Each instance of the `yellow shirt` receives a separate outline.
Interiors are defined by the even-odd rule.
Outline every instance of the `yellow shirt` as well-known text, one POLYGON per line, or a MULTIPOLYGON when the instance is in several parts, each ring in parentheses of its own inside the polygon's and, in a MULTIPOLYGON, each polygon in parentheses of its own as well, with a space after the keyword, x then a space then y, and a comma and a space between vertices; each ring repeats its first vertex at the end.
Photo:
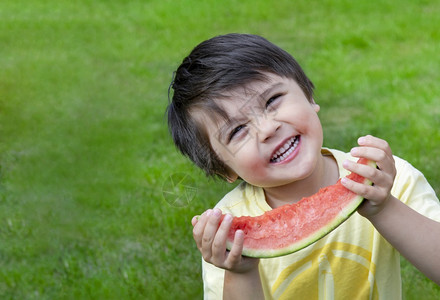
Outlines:
MULTIPOLYGON (((261 259, 259 266, 260 275, 266 299, 384 299, 388 300, 401 299, 400 257, 398 252, 379 234, 367 219, 355 212, 348 220, 322 239, 295 253, 277 258, 261 259)), ((395 156, 397 173, 391 193, 396 197, 420 213, 432 219, 440 221, 440 204, 433 190, 423 175, 407 162, 395 156)), ((224 213, 229 213, 235 216, 245 215, 254 216, 260 215, 272 209, 265 200, 263 189, 243 182, 226 195, 217 205, 224 213)), ((202 260, 205 299, 222 299, 224 271, 202 260)), ((342 166, 343 161, 347 159, 356 160, 348 154, 335 150, 323 149, 322 154, 327 155, 333 155, 337 162, 340 176, 343 177, 349 174, 342 166)))

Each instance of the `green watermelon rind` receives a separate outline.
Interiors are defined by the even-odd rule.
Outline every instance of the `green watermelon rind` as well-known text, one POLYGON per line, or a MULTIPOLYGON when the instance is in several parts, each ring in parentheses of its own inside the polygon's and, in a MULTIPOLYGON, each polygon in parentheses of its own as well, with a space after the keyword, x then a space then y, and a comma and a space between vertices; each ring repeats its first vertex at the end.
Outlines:
POLYGON ((251 257, 260 258, 270 258, 282 256, 296 252, 314 243, 328 234, 334 230, 340 225, 348 219, 356 210, 362 202, 364 198, 360 196, 356 196, 354 200, 351 201, 351 205, 345 207, 340 213, 337 218, 333 219, 333 221, 318 231, 304 239, 296 243, 284 248, 280 248, 271 250, 263 249, 265 250, 244 248, 242 254, 242 255, 251 257))
MULTIPOLYGON (((282 248, 272 249, 257 249, 243 248, 242 255, 245 256, 257 258, 271 258, 278 257, 290 254, 298 251, 314 243, 322 238, 327 235, 338 227, 348 219, 357 209, 363 201, 365 199, 361 196, 357 195, 352 198, 349 205, 345 206, 343 210, 325 226, 318 230, 314 233, 303 239, 286 247, 282 248)), ((230 250, 232 246, 232 242, 228 240, 226 243, 226 247, 230 250)), ((369 180, 364 178, 363 184, 371 185, 373 183, 369 180)), ((369 160, 368 165, 376 168, 376 163, 369 160)))

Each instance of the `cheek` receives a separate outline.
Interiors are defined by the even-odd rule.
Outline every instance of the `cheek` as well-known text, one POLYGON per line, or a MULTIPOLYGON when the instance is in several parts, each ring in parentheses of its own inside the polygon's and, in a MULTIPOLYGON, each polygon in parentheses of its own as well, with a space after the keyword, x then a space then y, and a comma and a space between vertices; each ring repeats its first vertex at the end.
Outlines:
POLYGON ((323 138, 323 134, 322 125, 318 116, 316 115, 315 114, 313 122, 314 126, 313 125, 314 129, 314 132, 315 130, 316 134, 320 135, 321 139, 323 138))
POLYGON ((261 157, 256 153, 251 151, 247 151, 243 149, 237 153, 235 157, 233 167, 235 170, 243 179, 248 178, 254 178, 263 177, 265 174, 265 170, 264 165, 261 160, 261 157))
POLYGON ((230 160, 230 155, 229 151, 225 148, 223 144, 216 140, 211 140, 211 146, 213 150, 217 156, 224 164, 228 165, 228 163, 230 160))
POLYGON ((231 164, 232 158, 230 154, 227 150, 225 152, 225 149, 221 150, 218 148, 214 148, 214 150, 218 157, 222 162, 228 166, 232 165, 231 164))
POLYGON ((308 131, 316 134, 322 131, 322 127, 318 115, 315 113, 311 113, 309 114, 301 114, 296 116, 296 118, 300 130, 303 130, 304 132, 308 131))

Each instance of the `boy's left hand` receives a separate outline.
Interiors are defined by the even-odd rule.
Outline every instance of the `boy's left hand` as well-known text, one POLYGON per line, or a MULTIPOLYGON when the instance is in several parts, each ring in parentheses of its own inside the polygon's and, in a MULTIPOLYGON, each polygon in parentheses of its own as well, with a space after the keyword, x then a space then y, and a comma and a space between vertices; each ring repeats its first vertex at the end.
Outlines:
POLYGON ((386 141, 370 135, 358 138, 358 143, 360 147, 354 147, 350 152, 353 157, 361 158, 362 157, 377 162, 377 168, 373 168, 369 166, 358 164, 352 161, 345 161, 343 165, 345 169, 358 174, 372 181, 373 185, 371 186, 355 182, 343 177, 341 181, 343 185, 352 191, 366 199, 357 211, 366 218, 377 215, 386 205, 388 201, 392 196, 390 192, 393 185, 396 174, 395 164, 391 149, 386 141))

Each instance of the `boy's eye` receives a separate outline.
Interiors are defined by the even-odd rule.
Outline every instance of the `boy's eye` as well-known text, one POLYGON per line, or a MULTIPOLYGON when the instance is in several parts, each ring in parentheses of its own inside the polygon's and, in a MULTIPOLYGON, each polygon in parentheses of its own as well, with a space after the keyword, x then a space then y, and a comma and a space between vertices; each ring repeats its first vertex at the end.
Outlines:
POLYGON ((228 138, 228 141, 231 141, 234 137, 235 136, 242 130, 244 129, 245 125, 240 125, 236 127, 231 131, 231 132, 228 138))
POLYGON ((267 101, 265 106, 266 108, 266 109, 276 101, 281 95, 282 94, 278 94, 272 97, 267 101))

